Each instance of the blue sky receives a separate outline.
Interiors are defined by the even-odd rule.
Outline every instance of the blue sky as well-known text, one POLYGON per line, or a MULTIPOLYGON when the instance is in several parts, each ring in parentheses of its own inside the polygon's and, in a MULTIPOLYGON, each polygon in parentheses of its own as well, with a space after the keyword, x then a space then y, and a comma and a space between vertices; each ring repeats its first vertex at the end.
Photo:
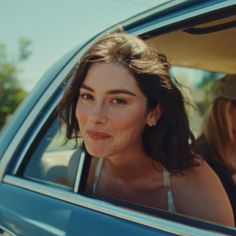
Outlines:
POLYGON ((26 37, 32 41, 31 49, 32 53, 31 57, 20 65, 21 72, 19 78, 26 90, 30 91, 35 85, 42 75, 50 65, 62 56, 66 52, 85 39, 122 20, 154 6, 164 1, 162 0, 39 0, 0 0, 0 42, 6 45, 8 54, 13 59, 18 55, 18 41, 20 37, 26 37))

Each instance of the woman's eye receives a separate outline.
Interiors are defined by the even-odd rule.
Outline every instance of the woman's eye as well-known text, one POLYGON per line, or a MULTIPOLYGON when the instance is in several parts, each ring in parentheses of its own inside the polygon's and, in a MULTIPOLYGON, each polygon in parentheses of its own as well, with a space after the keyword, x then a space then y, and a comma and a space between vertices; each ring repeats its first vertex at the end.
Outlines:
POLYGON ((89 94, 80 94, 80 98, 82 98, 84 100, 92 100, 93 98, 93 96, 89 94))
POLYGON ((125 99, 119 98, 114 98, 116 99, 112 99, 111 102, 113 104, 122 104, 120 105, 124 104, 127 104, 127 101, 125 99))

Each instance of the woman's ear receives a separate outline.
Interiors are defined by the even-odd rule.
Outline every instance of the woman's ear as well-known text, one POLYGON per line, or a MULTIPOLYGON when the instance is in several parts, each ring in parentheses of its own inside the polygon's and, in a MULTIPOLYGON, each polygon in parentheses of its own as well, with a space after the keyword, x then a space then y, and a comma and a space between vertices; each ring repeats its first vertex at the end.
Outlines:
POLYGON ((162 115, 162 109, 160 104, 157 104, 155 108, 148 112, 148 113, 147 117, 146 122, 149 127, 156 126, 156 125, 161 117, 162 115))

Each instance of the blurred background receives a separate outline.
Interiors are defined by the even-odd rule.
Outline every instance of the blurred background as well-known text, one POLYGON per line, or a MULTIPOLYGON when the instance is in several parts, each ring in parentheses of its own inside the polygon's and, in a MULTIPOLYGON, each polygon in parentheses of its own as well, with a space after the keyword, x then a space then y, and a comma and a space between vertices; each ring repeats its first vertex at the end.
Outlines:
POLYGON ((108 27, 134 15, 166 1, 167 0, 68 0, 23 0, 19 1, 13 0, 0 0, 0 84, 0 130, 10 119, 16 109, 22 101, 33 88, 41 77, 49 67, 69 50, 90 37, 98 33, 108 27))

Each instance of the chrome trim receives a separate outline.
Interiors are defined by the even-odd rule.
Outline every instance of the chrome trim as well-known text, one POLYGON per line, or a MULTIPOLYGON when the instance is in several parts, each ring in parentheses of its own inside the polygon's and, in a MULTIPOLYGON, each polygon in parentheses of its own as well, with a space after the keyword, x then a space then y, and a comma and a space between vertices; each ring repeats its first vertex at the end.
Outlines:
POLYGON ((8 175, 6 175, 3 180, 5 184, 6 183, 19 187, 42 194, 61 200, 67 202, 74 204, 96 211, 112 216, 150 227, 174 234, 186 236, 222 236, 226 234, 224 234, 211 231, 208 231, 190 226, 160 218, 152 216, 147 214, 134 211, 113 205, 110 203, 103 201, 86 197, 81 195, 59 189, 46 186, 16 177, 8 175))
MULTIPOLYGON (((128 29, 127 31, 137 36, 146 32, 149 32, 155 29, 165 27, 170 24, 179 22, 183 20, 192 18, 198 16, 203 15, 201 14, 207 13, 223 8, 231 6, 236 4, 235 0, 228 0, 217 3, 213 3, 213 5, 204 7, 200 9, 185 13, 180 16, 174 16, 174 17, 167 20, 166 19, 160 22, 153 23, 152 25, 143 27, 142 24, 139 27, 139 29, 131 30, 133 29, 128 29)), ((132 18, 128 21, 124 21, 123 28, 128 27, 128 25, 133 23, 144 18, 145 16, 146 15, 146 17, 152 14, 152 10, 154 14, 155 13, 161 12, 162 10, 167 9, 172 6, 177 5, 177 3, 182 3, 187 1, 183 0, 176 3, 167 2, 166 4, 161 5, 160 9, 154 9, 147 12, 148 13, 137 17, 132 18)))
POLYGON ((80 156, 78 168, 76 176, 76 178, 73 191, 76 193, 78 192, 80 183, 82 176, 82 171, 85 159, 85 152, 83 151, 80 156))
POLYGON ((129 25, 139 21, 145 18, 150 16, 151 15, 156 14, 163 11, 164 10, 166 10, 174 6, 182 4, 185 2, 190 1, 188 0, 169 0, 169 1, 161 3, 160 5, 157 5, 151 8, 146 10, 146 11, 139 13, 136 15, 130 18, 125 20, 122 22, 119 23, 123 25, 123 27, 127 27, 129 25))

